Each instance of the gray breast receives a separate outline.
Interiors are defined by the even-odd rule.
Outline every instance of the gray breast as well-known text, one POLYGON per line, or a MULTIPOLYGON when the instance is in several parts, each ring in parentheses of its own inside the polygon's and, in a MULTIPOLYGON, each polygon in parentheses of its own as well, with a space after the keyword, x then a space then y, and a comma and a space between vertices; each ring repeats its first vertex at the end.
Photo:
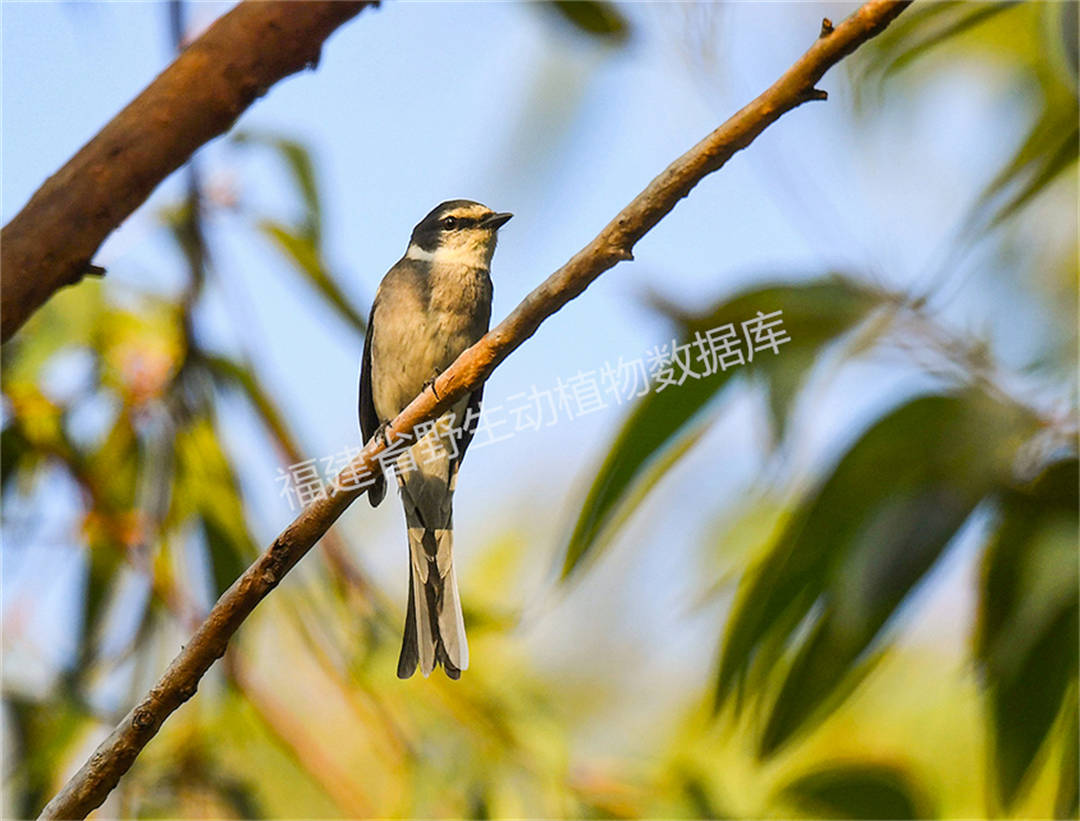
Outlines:
POLYGON ((490 319, 492 284, 487 270, 457 265, 439 264, 403 259, 389 271, 379 288, 372 320, 372 397, 376 412, 381 420, 393 418, 420 392, 425 382, 448 367, 458 355, 486 332, 490 319))

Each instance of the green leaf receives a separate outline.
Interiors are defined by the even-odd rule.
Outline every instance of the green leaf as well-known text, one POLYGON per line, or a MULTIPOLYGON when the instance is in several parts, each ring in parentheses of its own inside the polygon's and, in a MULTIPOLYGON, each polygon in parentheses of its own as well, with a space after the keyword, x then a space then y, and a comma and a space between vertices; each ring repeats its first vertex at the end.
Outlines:
POLYGON ((1076 164, 1080 147, 1080 129, 1075 122, 1069 122, 1062 128, 1058 122, 1052 122, 1048 125, 1045 120, 1041 120, 1035 126, 1024 147, 1020 149, 1016 159, 982 197, 982 205, 990 204, 1000 191, 1009 187, 1017 189, 996 211, 990 223, 993 227, 1008 219, 1044 190, 1056 179, 1076 164), (1038 155, 1029 161, 1019 164, 1018 159, 1032 143, 1045 147, 1038 155))
POLYGON ((879 660, 880 654, 868 653, 877 635, 912 588, 926 574, 978 503, 979 493, 957 494, 949 486, 936 486, 914 494, 887 500, 867 518, 863 532, 855 537, 844 562, 824 584, 827 604, 810 637, 798 650, 771 711, 759 745, 762 755, 771 755, 797 731, 847 696, 879 660))
POLYGON ((879 303, 878 297, 850 280, 840 277, 832 277, 805 283, 772 285, 748 290, 698 315, 679 315, 684 343, 694 339, 694 334, 733 322, 736 328, 760 312, 783 310, 783 324, 791 339, 777 354, 760 354, 750 363, 641 397, 617 435, 588 492, 568 544, 562 572, 563 579, 569 577, 585 559, 607 544, 635 505, 693 443, 703 430, 694 420, 739 372, 761 379, 769 386, 778 425, 784 425, 786 409, 813 361, 824 346, 853 327, 879 303))
POLYGON ((244 365, 226 357, 214 355, 199 351, 196 357, 207 366, 214 378, 222 384, 237 388, 248 402, 271 436, 292 462, 302 461, 301 451, 280 409, 258 378, 251 365, 244 365))
POLYGON ((213 579, 215 596, 221 596, 257 553, 255 542, 248 529, 238 484, 211 421, 201 416, 178 432, 176 438, 177 470, 173 518, 182 519, 190 515, 196 518, 204 535, 213 579))
POLYGON ((11 718, 6 724, 16 746, 14 771, 9 782, 5 772, 5 803, 10 801, 16 818, 36 818, 56 789, 58 766, 66 760, 72 746, 79 739, 80 731, 87 727, 91 718, 90 714, 75 698, 69 688, 63 686, 60 693, 53 693, 43 702, 9 694, 5 695, 6 717, 11 718))
POLYGON ((123 412, 118 415, 104 440, 93 453, 86 458, 84 467, 89 479, 98 490, 99 498, 95 500, 97 505, 113 511, 133 511, 136 506, 136 491, 139 469, 139 444, 129 413, 123 412))
POLYGON ((694 816, 704 819, 721 819, 735 817, 720 809, 712 795, 708 780, 697 774, 684 768, 677 775, 681 790, 687 804, 691 809, 694 816))
POLYGON ((557 14, 580 31, 592 37, 616 44, 621 44, 629 38, 630 30, 628 22, 614 4, 600 0, 556 0, 556 2, 541 4, 541 7, 557 14))
POLYGON ((112 534, 104 531, 90 537, 85 548, 87 572, 83 593, 82 612, 76 663, 79 676, 88 675, 104 632, 104 623, 110 600, 116 595, 119 572, 123 565, 123 556, 127 546, 117 541, 112 534))
POLYGON ((953 56, 966 57, 976 53, 1011 70, 1014 92, 1039 101, 1041 106, 1021 147, 983 192, 965 227, 971 241, 1015 214, 1076 162, 1080 140, 1076 119, 1076 4, 997 2, 988 3, 944 2, 918 6, 901 17, 872 47, 871 71, 878 71, 884 81, 943 46, 953 46, 953 56), (1059 30, 1065 43, 1056 41, 1059 30))
POLYGON ((1080 27, 1080 5, 1074 2, 1060 4, 1059 24, 1068 77, 1075 91, 1077 87, 1077 76, 1080 71, 1080 27))
POLYGON ((0 349, 5 394, 17 383, 37 384, 43 368, 56 354, 67 348, 95 348, 102 320, 107 311, 102 284, 99 279, 85 279, 76 286, 60 289, 29 318, 24 328, 0 349))
POLYGON ((930 817, 934 814, 927 809, 928 803, 922 790, 916 788, 911 775, 901 768, 882 764, 864 763, 842 763, 819 768, 796 779, 782 788, 781 797, 798 805, 820 818, 881 819, 906 819, 930 817))
POLYGON ((220 597, 244 571, 248 564, 248 557, 251 556, 250 543, 245 539, 236 540, 235 534, 210 517, 200 516, 199 521, 209 554, 215 597, 220 597))
POLYGON ((1060 769, 1061 773, 1055 803, 1054 817, 1061 819, 1075 819, 1080 811, 1080 715, 1078 715, 1077 692, 1075 688, 1065 698, 1064 726, 1065 737, 1060 769))
POLYGON ((33 449, 22 433, 17 423, 13 421, 6 426, 0 434, 0 488, 6 493, 8 489, 8 483, 23 467, 36 461, 33 449))
POLYGON ((1022 791, 1073 682, 1077 679, 1080 608, 1080 559, 1077 552, 1078 504, 1078 461, 1069 458, 1050 467, 1031 487, 1010 490, 1001 501, 1001 521, 984 558, 975 654, 985 681, 999 797, 1006 809, 1011 806, 1022 791))
POLYGON ((957 2, 930 3, 912 10, 898 21, 900 30, 891 31, 888 39, 878 47, 878 58, 884 65, 884 72, 886 76, 897 72, 925 55, 934 48, 967 32, 1019 4, 1019 0, 1008 0, 1004 2, 972 3, 961 0, 957 2))
POLYGON ((847 451, 817 492, 802 503, 770 554, 742 581, 726 630, 717 678, 716 701, 720 707, 754 665, 772 670, 786 648, 794 651, 793 659, 771 710, 761 741, 761 753, 770 755, 796 732, 814 724, 874 662, 882 630, 979 502, 999 484, 1005 482, 1016 451, 1035 424, 1026 413, 973 391, 956 395, 924 396, 906 403, 875 424, 847 451))
POLYGON ((314 238, 294 231, 282 224, 271 220, 264 220, 259 223, 259 228, 297 268, 314 288, 349 325, 362 335, 366 329, 366 320, 353 306, 326 267, 314 238))
POLYGON ((305 207, 305 214, 302 233, 318 245, 321 237, 322 217, 320 199, 313 163, 309 151, 298 141, 268 134, 241 132, 234 136, 234 141, 242 145, 255 144, 270 147, 280 155, 289 171, 293 181, 305 207))

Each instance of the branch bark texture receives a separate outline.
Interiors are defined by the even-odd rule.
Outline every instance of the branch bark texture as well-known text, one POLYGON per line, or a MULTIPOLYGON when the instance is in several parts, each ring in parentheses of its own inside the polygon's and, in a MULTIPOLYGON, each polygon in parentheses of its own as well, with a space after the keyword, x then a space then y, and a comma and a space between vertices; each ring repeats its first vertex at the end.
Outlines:
POLYGON ((133 212, 168 175, 182 165, 200 146, 229 129, 238 116, 276 81, 318 62, 323 41, 339 26, 372 2, 256 2, 248 0, 219 19, 35 193, 28 203, 0 232, 0 341, 5 341, 60 287, 74 283, 91 270, 91 258, 109 233, 133 212))
MULTIPOLYGON (((809 50, 768 89, 669 166, 636 197, 593 240, 534 290, 506 319, 465 352, 436 381, 434 391, 424 390, 386 429, 389 439, 410 434, 418 423, 434 418, 481 384, 495 367, 535 332, 542 321, 582 292, 593 280, 620 261, 632 259, 632 247, 708 174, 714 171, 782 115, 807 101, 826 98, 815 86, 827 70, 885 28, 909 4, 909 0, 871 0, 837 26, 826 26, 809 50)), ((202 624, 152 690, 138 703, 42 813, 43 818, 76 818, 98 807, 168 716, 195 692, 203 673, 224 653, 228 640, 248 615, 363 491, 336 489, 307 507, 220 598, 202 624)), ((335 484, 350 485, 354 476, 378 471, 377 455, 386 447, 380 437, 374 437, 335 484)))

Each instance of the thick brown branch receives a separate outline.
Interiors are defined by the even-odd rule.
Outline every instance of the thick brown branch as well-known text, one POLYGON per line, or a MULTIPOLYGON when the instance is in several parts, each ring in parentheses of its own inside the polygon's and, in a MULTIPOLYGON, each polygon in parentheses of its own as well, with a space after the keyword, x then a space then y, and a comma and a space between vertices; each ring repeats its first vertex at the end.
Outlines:
POLYGON ((5 341, 60 287, 76 282, 89 272, 102 273, 90 260, 108 234, 144 202, 156 186, 181 165, 203 144, 226 131, 244 110, 278 80, 318 62, 322 45, 331 32, 372 2, 254 2, 248 0, 219 19, 69 161, 61 170, 48 179, 0 234, 0 341, 5 341))
MULTIPOLYGON (((703 178, 717 169, 779 117, 817 95, 815 85, 829 68, 886 27, 908 4, 908 0, 873 0, 817 39, 807 52, 770 88, 664 170, 586 246, 530 294, 503 322, 466 351, 436 380, 435 391, 425 390, 387 428, 390 438, 411 433, 414 427, 449 408, 455 401, 480 385, 500 362, 535 332, 541 322, 583 291, 594 279, 621 260, 631 259, 633 246, 703 178)), ((43 818, 82 817, 102 801, 171 712, 194 693, 203 674, 224 651, 228 640, 255 606, 266 596, 362 492, 338 490, 308 506, 217 602, 207 618, 148 695, 127 716, 43 812, 43 818)), ((341 474, 340 483, 346 485, 351 471, 360 476, 377 469, 377 455, 386 447, 381 437, 373 437, 359 457, 341 474)))

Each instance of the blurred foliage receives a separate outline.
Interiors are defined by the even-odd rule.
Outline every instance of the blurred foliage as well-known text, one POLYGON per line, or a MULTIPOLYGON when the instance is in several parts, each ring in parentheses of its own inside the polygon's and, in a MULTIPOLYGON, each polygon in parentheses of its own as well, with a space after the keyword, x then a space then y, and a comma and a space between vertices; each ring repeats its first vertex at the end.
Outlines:
POLYGON ((806 807, 821 817, 863 819, 903 819, 932 817, 933 813, 927 810, 926 801, 909 782, 906 771, 887 766, 864 763, 850 763, 821 768, 801 776, 784 787, 783 793, 786 798, 806 807))
POLYGON ((286 225, 267 217, 258 221, 259 229, 289 261, 291 265, 328 304, 346 324, 362 336, 366 327, 365 314, 354 307, 327 265, 322 247, 322 219, 320 199, 313 164, 307 150, 294 140, 271 135, 240 132, 232 138, 238 145, 268 147, 276 153, 289 171, 289 177, 298 195, 302 213, 297 225, 286 225))
POLYGON ((651 393, 639 400, 608 453, 589 492, 570 539, 563 570, 565 578, 591 553, 605 545, 638 499, 661 479, 664 473, 696 439, 692 420, 721 393, 734 375, 744 373, 766 385, 775 423, 782 432, 793 396, 822 348, 852 328, 882 300, 850 279, 837 276, 804 285, 780 284, 754 288, 700 313, 677 316, 681 341, 687 344, 696 333, 731 323, 736 325, 765 306, 784 305, 784 326, 793 340, 784 347, 784 356, 761 356, 744 367, 725 370, 701 380, 689 381, 677 389, 651 393))
MULTIPOLYGON (((544 668, 515 633, 528 566, 522 537, 512 531, 471 562, 463 584, 475 664, 463 681, 391 679, 403 615, 368 578, 338 527, 253 615, 192 702, 166 725, 110 799, 105 812, 124 817, 802 817, 887 818, 996 815, 1077 817, 1077 412, 1048 413, 1001 371, 982 344, 939 333, 921 302, 848 273, 764 280, 733 295, 685 308, 654 300, 679 339, 780 306, 791 341, 776 355, 636 401, 603 455, 569 538, 561 576, 574 581, 614 553, 647 499, 699 449, 739 392, 760 396, 772 435, 757 484, 741 499, 718 498, 706 513, 721 520, 702 548, 712 560, 697 582, 704 604, 726 600, 734 586, 711 677, 675 684, 682 699, 664 715, 648 755, 604 756, 592 752, 590 732, 636 725, 623 693, 637 678, 634 665, 621 665, 602 681, 544 668), (906 351, 926 378, 917 392, 881 395, 875 416, 808 469, 789 457, 821 395, 845 369, 896 354, 906 351), (894 641, 919 605, 919 594, 964 539, 978 541, 977 620, 970 659, 955 661, 894 641)), ((6 532, 33 544, 57 494, 73 496, 72 522, 60 522, 60 544, 81 555, 81 589, 66 618, 75 649, 48 679, 12 675, 36 640, 18 601, 5 603, 5 814, 32 817, 164 666, 214 599, 259 549, 238 460, 223 427, 224 406, 238 407, 284 462, 306 458, 304 444, 246 356, 214 350, 198 332, 203 290, 217 275, 199 169, 189 170, 187 198, 160 213, 162 228, 185 265, 185 286, 168 297, 89 280, 57 294, 2 351, 3 424, 0 445, 6 532)), ((1076 166, 1076 4, 915 5, 876 43, 871 67, 880 80, 918 84, 957 59, 993 60, 1036 105, 1025 139, 982 194, 968 231, 993 237, 1076 166)), ((367 311, 348 297, 324 246, 322 201, 316 165, 305 146, 282 135, 243 133, 233 139, 239 151, 264 153, 286 171, 295 208, 288 219, 243 204, 236 209, 252 236, 268 243, 325 308, 362 335, 367 311)), ((600 43, 628 43, 638 19, 609 2, 545 3, 543 10, 600 43)))
MULTIPOLYGON (((89 753, 88 741, 119 718, 129 702, 148 687, 203 613, 251 561, 258 549, 237 471, 218 419, 222 400, 235 395, 278 453, 293 461, 303 459, 304 447, 248 362, 206 348, 195 331, 200 292, 214 273, 197 173, 192 170, 188 200, 162 211, 163 228, 188 266, 187 285, 172 297, 150 296, 96 280, 58 293, 2 351, 5 416, 2 434, 4 507, 48 511, 60 470, 80 489, 78 520, 64 541, 83 554, 86 572, 72 629, 78 632, 76 655, 52 685, 30 694, 16 677, 4 677, 14 766, 4 776, 8 810, 32 818, 56 790, 69 764, 89 753), (149 596, 132 597, 132 579, 146 583, 149 596)), ((539 806, 553 813, 574 799, 559 786, 566 753, 547 696, 527 675, 507 676, 521 661, 499 662, 510 600, 469 600, 473 642, 491 662, 488 675, 473 670, 465 687, 421 679, 384 692, 373 684, 394 668, 403 614, 388 605, 333 533, 323 540, 324 564, 310 558, 251 620, 225 659, 223 676, 211 674, 201 688, 194 719, 171 721, 110 800, 107 811, 121 815, 247 817, 268 813, 358 816, 486 812, 523 815, 539 806), (435 724, 457 730, 433 738, 421 728, 435 724)), ((295 142, 266 139, 266 144, 289 159, 303 216, 296 232, 317 245, 319 207, 310 158, 295 142)), ((315 289, 330 306, 340 308, 337 287, 315 289)), ((502 561, 492 571, 513 572, 513 564, 502 561)), ((257 231, 263 218, 250 213, 249 224, 257 231)))
MULTIPOLYGON (((980 590, 979 624, 974 647, 988 692, 989 716, 1000 797, 1006 807, 1011 805, 1077 679, 1080 603, 1077 540, 1080 465, 1074 458, 1054 463, 1030 486, 1007 490, 1000 502, 1000 524, 986 551, 980 590)), ((1070 817, 1077 815, 1075 757, 1063 759, 1062 777, 1072 782, 1063 815, 1070 817)), ((1074 739, 1077 728, 1074 708, 1069 732, 1074 739)), ((1076 690, 1070 694, 1075 706, 1076 690)))
POLYGON ((864 434, 830 472, 822 490, 809 493, 764 561, 745 577, 725 632, 717 686, 717 703, 723 703, 737 687, 763 693, 761 676, 782 670, 785 651, 796 645, 764 726, 760 750, 768 756, 824 711, 833 696, 845 694, 878 660, 873 645, 884 627, 984 497, 1004 481, 1024 435, 1034 433, 1035 424, 1013 406, 998 404, 978 394, 920 397, 895 410, 864 434))
POLYGON ((614 4, 600 0, 554 0, 554 2, 540 4, 539 8, 553 13, 584 34, 599 40, 617 45, 626 41, 631 33, 630 24, 624 15, 614 4))
POLYGON ((907 12, 872 44, 869 71, 884 80, 897 80, 915 73, 918 79, 929 79, 941 66, 940 60, 981 59, 1009 68, 1013 90, 1020 98, 1034 102, 1034 118, 1022 143, 996 177, 987 184, 970 219, 969 231, 975 236, 1005 220, 1075 166, 1080 148, 1080 127, 1077 116, 1078 30, 1077 3, 997 2, 936 2, 919 4, 907 12))
MULTIPOLYGON (((703 310, 660 306, 685 341, 702 329, 738 320, 765 306, 781 305, 792 341, 779 356, 757 359, 732 380, 729 372, 640 400, 620 428, 594 478, 567 546, 562 576, 571 576, 610 542, 662 476, 676 468, 725 408, 729 384, 763 384, 779 442, 790 436, 788 419, 806 376, 820 359, 835 373, 846 361, 865 359, 896 346, 923 351, 914 361, 943 385, 938 391, 907 399, 877 420, 816 477, 789 476, 781 488, 731 511, 722 538, 734 547, 738 586, 722 639, 715 690, 715 707, 751 726, 757 755, 770 759, 814 737, 812 731, 835 719, 890 654, 891 641, 913 597, 980 509, 997 511, 985 538, 976 647, 990 735, 996 814, 1013 811, 1037 781, 1039 761, 1058 760, 1057 816, 1076 817, 1078 619, 1076 410, 1051 418, 999 386, 1004 381, 983 346, 941 333, 919 300, 873 288, 848 277, 752 288, 703 310), (768 498, 793 498, 779 507, 768 498)), ((984 57, 1013 71, 1014 83, 1040 106, 1026 138, 999 174, 988 183, 968 221, 968 236, 992 232, 1072 167, 1077 159, 1076 4, 956 3, 919 4, 890 27, 870 50, 869 73, 892 83, 902 76, 932 78, 946 59, 984 57)), ((824 817, 919 817, 932 812, 905 770, 856 762, 818 769, 786 785, 779 795, 824 817)))

